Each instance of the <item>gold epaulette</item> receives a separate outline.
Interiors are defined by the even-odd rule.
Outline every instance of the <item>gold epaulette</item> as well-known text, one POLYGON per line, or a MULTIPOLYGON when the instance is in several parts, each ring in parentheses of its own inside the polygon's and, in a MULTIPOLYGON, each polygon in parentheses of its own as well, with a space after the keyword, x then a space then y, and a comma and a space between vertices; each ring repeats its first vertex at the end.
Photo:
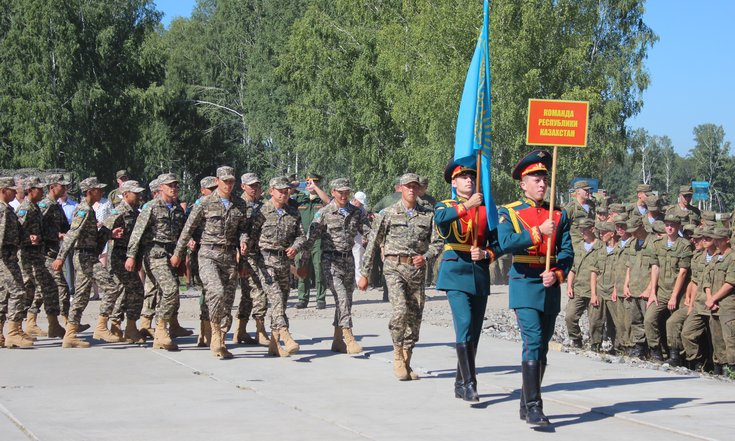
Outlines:
POLYGON ((514 208, 522 204, 523 202, 518 200, 518 201, 513 202, 508 204, 503 205, 503 207, 508 208, 514 208))

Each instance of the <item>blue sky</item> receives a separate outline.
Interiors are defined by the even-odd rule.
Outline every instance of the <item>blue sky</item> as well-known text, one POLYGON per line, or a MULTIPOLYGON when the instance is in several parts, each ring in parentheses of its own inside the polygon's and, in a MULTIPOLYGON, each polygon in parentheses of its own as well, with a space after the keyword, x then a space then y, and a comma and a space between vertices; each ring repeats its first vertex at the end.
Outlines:
MULTIPOLYGON (((712 123, 724 126, 727 140, 735 140, 735 51, 735 0, 647 0, 644 20, 660 38, 650 51, 646 62, 651 78, 651 83, 643 96, 645 104, 640 114, 627 122, 631 128, 643 127, 654 135, 669 135, 678 154, 686 155, 694 145, 692 130, 697 124, 712 123)), ((157 8, 164 12, 163 22, 165 26, 176 16, 188 17, 197 0, 156 0, 157 8)))

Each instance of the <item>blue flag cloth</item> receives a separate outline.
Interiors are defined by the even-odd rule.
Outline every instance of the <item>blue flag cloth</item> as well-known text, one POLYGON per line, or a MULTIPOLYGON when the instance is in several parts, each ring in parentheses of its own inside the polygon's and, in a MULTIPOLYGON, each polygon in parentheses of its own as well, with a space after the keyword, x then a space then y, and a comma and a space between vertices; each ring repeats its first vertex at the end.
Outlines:
POLYGON ((496 228, 498 221, 497 210, 491 192, 491 145, 492 141, 491 124, 491 102, 489 48, 489 9, 488 0, 485 0, 483 26, 468 70, 458 114, 455 141, 454 159, 461 165, 476 167, 477 152, 481 152, 481 166, 478 171, 487 214, 488 225, 490 229, 496 228))

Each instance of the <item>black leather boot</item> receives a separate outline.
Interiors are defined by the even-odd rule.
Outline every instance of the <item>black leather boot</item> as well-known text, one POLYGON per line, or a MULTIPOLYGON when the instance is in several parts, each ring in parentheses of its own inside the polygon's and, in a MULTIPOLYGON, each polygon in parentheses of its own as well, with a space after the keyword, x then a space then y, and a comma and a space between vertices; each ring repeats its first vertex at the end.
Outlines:
POLYGON ((461 379, 461 383, 455 382, 455 397, 460 398, 466 401, 475 402, 479 401, 479 397, 477 393, 476 388, 472 381, 472 374, 470 360, 471 348, 470 350, 471 343, 456 343, 456 349, 458 360, 458 368, 461 379))
MULTIPOLYGON (((520 402, 519 415, 521 420, 526 420, 527 412, 525 397, 523 390, 523 384, 521 388, 520 398, 520 402)), ((540 379, 542 383, 546 368, 546 363, 542 362, 541 365, 541 370, 540 379)))
POLYGON ((714 364, 713 373, 715 375, 723 375, 723 364, 716 363, 714 364))
POLYGON ((477 348, 473 342, 468 343, 469 357, 470 368, 471 382, 475 391, 477 391, 476 364, 475 366, 477 348))
POLYGON ((674 367, 678 367, 682 365, 682 363, 680 355, 680 349, 670 348, 669 351, 669 357, 668 362, 670 366, 674 367))
POLYGON ((650 350, 650 359, 656 362, 664 362, 662 352, 660 346, 655 346, 657 347, 651 347, 650 350))
POLYGON ((548 419, 544 414, 540 388, 542 367, 538 360, 522 362, 523 391, 527 413, 526 416, 526 423, 533 425, 544 426, 550 424, 548 419))

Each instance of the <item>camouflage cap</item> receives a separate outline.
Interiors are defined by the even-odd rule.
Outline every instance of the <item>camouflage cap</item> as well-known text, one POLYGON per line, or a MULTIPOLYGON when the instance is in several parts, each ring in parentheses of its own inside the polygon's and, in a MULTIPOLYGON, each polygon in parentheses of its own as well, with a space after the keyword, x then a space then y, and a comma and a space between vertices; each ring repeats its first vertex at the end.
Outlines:
POLYGON ((580 229, 590 228, 595 226, 595 222, 592 219, 588 218, 584 218, 579 221, 578 225, 580 229))
POLYGON ((279 190, 283 189, 287 189, 291 188, 290 181, 288 177, 284 176, 279 176, 271 179, 269 183, 270 188, 279 190))
POLYGON ((107 185, 98 181, 96 177, 88 177, 80 182, 79 187, 82 192, 85 192, 91 189, 100 188, 105 188, 107 185))
MULTIPOLYGON (((246 173, 241 176, 241 180, 242 184, 249 185, 250 185, 261 182, 257 174, 256 173, 248 172, 250 173, 246 173)), ((295 180, 295 176, 294 179, 292 180, 295 180)))
POLYGON ((160 174, 157 178, 157 179, 159 186, 161 185, 165 185, 177 182, 179 182, 179 181, 175 174, 171 173, 163 173, 165 174, 160 174))
POLYGON ((428 187, 429 182, 428 177, 422 176, 420 176, 419 179, 419 184, 423 187, 428 187))
POLYGON ((691 185, 681 185, 679 188, 679 194, 686 195, 691 195, 693 194, 693 190, 691 185))
POLYGON ((693 229, 692 236, 693 238, 698 239, 702 237, 703 229, 702 227, 697 227, 693 229))
POLYGON ((49 185, 65 185, 69 186, 70 182, 65 180, 63 175, 61 174, 51 174, 47 176, 46 180, 46 184, 49 185))
POLYGON ((622 213, 614 216, 613 221, 616 224, 625 224, 629 221, 629 217, 626 213, 622 213))
POLYGON ((235 173, 234 168, 233 168, 229 166, 222 166, 216 169, 216 177, 221 180, 234 180, 235 178, 235 173))
POLYGON ((652 231, 657 234, 662 234, 666 233, 665 224, 663 221, 658 220, 652 223, 651 225, 652 231))
POLYGON ((721 213, 719 216, 721 221, 730 221, 732 218, 732 214, 730 213, 721 213))
POLYGON ((124 177, 129 177, 129 174, 127 169, 121 169, 123 170, 118 170, 116 173, 116 179, 118 179, 124 177))
POLYGON ((708 211, 705 211, 701 212, 701 217, 703 221, 707 221, 714 222, 716 219, 716 212, 707 210, 708 211))
POLYGON ((144 188, 136 181, 132 180, 128 180, 123 183, 119 188, 120 193, 132 192, 135 193, 140 193, 144 191, 144 188))
POLYGON ((156 192, 160 191, 160 182, 157 177, 156 179, 153 179, 149 184, 149 188, 151 192, 156 192))
POLYGON ((16 185, 13 177, 0 177, 0 189, 4 189, 9 188, 15 189, 16 185))
POLYGON ((606 222, 599 222, 595 225, 597 230, 601 232, 614 232, 616 228, 614 223, 605 221, 606 222))
POLYGON ((400 185, 406 185, 410 183, 415 183, 420 184, 420 180, 419 175, 418 175, 414 173, 404 173, 400 178, 400 182, 399 180, 400 185))
POLYGON ((41 189, 45 187, 45 183, 41 181, 40 177, 34 176, 30 176, 24 180, 23 181, 23 185, 24 191, 26 191, 30 189, 35 188, 41 189))
POLYGON ((339 178, 335 179, 330 182, 330 186, 333 190, 340 191, 351 191, 350 182, 351 181, 347 178, 339 178))
POLYGON ((211 189, 218 186, 217 185, 216 178, 212 176, 207 176, 200 180, 200 188, 203 189, 211 189))
POLYGON ((647 196, 645 202, 648 209, 649 210, 647 211, 656 212, 660 211, 660 207, 659 204, 660 200, 657 196, 653 195, 649 195, 651 196, 647 196))
POLYGON ((606 216, 609 212, 608 205, 606 202, 602 202, 598 204, 596 208, 596 212, 600 214, 605 214, 606 216))
POLYGON ((678 216, 672 213, 668 213, 664 218, 664 222, 672 222, 681 224, 682 219, 678 216))
POLYGON ((730 237, 730 231, 728 228, 720 227, 716 227, 718 228, 714 228, 714 234, 716 235, 715 239, 725 239, 730 237))
POLYGON ((648 193, 652 191, 652 187, 648 184, 638 184, 636 188, 636 192, 643 192, 648 193))
POLYGON ((586 180, 581 180, 576 182, 575 181, 574 188, 575 190, 580 189, 584 189, 588 190, 592 188, 586 180))
POLYGON ((626 231, 629 233, 633 233, 635 232, 643 225, 641 217, 636 216, 634 217, 629 219, 626 224, 626 231))
POLYGON ((626 213, 626 209, 624 204, 616 203, 612 203, 614 204, 609 204, 608 209, 609 212, 615 213, 619 214, 626 213))

